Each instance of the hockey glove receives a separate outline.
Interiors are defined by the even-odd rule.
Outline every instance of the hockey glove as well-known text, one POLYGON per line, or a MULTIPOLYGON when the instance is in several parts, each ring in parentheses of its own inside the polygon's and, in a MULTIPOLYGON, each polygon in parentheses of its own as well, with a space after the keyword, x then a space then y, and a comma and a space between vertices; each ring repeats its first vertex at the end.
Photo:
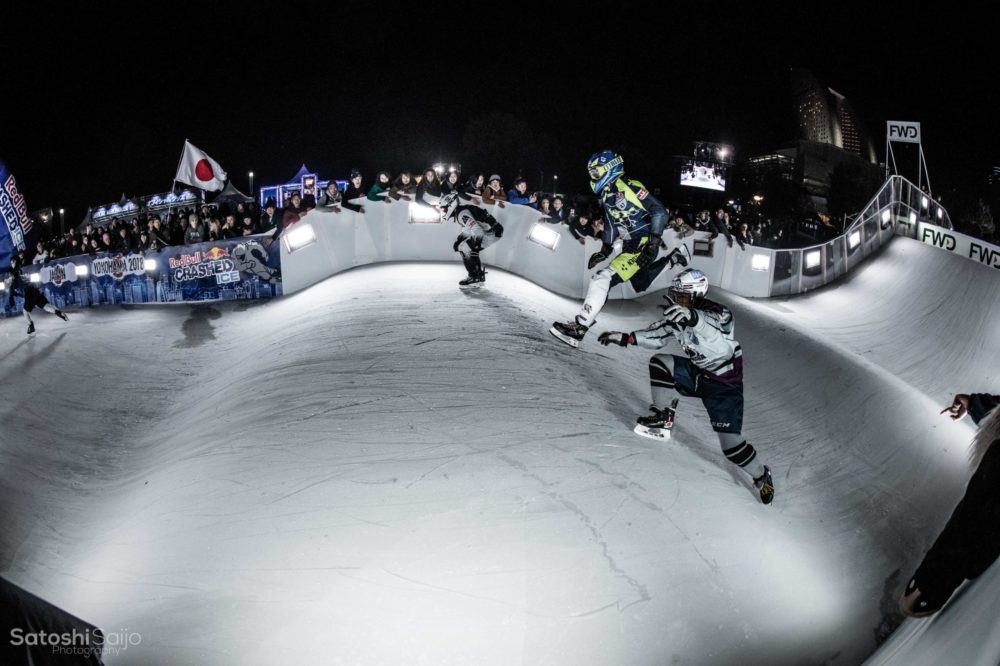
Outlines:
POLYGON ((613 343, 623 347, 634 344, 633 334, 613 331, 601 333, 597 340, 603 345, 607 346, 613 343))
POLYGON ((492 231, 497 239, 501 238, 503 234, 503 228, 501 224, 497 223, 492 226, 492 231))
POLYGON ((652 234, 648 237, 648 241, 643 247, 636 262, 640 267, 644 267, 652 263, 656 258, 659 252, 661 240, 660 236, 652 234))
POLYGON ((684 326, 693 325, 693 312, 688 308, 678 304, 673 304, 666 308, 663 314, 665 319, 672 324, 679 326, 684 326))
POLYGON ((459 236, 453 245, 453 251, 457 252, 459 251, 459 247, 461 244, 465 239, 464 237, 460 236, 459 236))
POLYGON ((602 247, 600 251, 592 254, 588 262, 588 269, 592 269, 599 264, 608 258, 613 250, 613 246, 606 243, 602 243, 602 247))

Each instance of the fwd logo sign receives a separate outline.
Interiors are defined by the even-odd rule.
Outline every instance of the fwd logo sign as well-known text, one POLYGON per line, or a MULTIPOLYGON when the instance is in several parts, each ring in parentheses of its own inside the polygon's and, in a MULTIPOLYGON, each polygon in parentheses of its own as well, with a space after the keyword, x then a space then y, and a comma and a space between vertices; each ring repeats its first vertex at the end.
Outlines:
POLYGON ((956 240, 954 236, 944 231, 928 226, 922 228, 922 236, 920 240, 925 243, 951 251, 954 251, 956 247, 956 240))
POLYGON ((916 143, 920 143, 920 122, 895 121, 887 121, 887 137, 889 141, 916 143))
POLYGON ((990 247, 981 245, 972 241, 970 248, 969 257, 989 266, 1000 269, 1000 250, 990 247))

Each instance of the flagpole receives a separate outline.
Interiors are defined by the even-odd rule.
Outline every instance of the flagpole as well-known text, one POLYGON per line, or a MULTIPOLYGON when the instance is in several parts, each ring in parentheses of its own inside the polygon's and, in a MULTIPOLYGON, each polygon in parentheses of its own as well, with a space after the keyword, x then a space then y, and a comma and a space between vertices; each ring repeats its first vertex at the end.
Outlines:
POLYGON ((182 155, 178 162, 177 168, 175 170, 175 177, 172 185, 171 192, 173 192, 176 187, 176 175, 179 170, 182 163, 185 155, 187 151, 186 149, 189 142, 187 138, 185 138, 185 145, 182 151, 182 155))

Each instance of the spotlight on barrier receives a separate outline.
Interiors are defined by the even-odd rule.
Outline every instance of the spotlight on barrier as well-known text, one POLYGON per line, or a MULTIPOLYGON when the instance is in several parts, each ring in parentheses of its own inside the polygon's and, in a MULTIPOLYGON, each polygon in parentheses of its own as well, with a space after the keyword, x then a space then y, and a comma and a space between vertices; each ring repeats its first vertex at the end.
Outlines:
POLYGON ((443 221, 440 213, 437 209, 424 205, 415 203, 411 203, 408 210, 409 216, 409 223, 416 223, 425 224, 440 223, 443 221))
POLYGON ((529 235, 529 240, 538 244, 552 251, 554 251, 558 243, 560 236, 555 230, 540 223, 535 223, 533 226, 529 235))
POLYGON ((770 255, 766 254, 753 254, 751 264, 751 268, 755 271, 768 271, 770 267, 770 255))
POLYGON ((852 250, 860 244, 861 236, 859 230, 855 230, 849 235, 848 240, 848 247, 852 250))
POLYGON ((315 242, 316 236, 313 227, 308 223, 303 225, 297 225, 284 236, 286 248, 289 253, 293 253, 315 242))

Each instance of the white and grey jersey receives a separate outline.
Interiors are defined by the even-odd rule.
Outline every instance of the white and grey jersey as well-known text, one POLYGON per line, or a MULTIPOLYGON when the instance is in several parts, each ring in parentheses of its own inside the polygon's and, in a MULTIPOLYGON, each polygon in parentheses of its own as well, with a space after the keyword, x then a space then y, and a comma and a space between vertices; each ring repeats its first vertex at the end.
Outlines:
POLYGON ((732 313, 722 305, 703 298, 693 311, 695 318, 693 325, 680 327, 663 320, 656 322, 645 329, 633 333, 636 345, 649 349, 661 349, 672 339, 676 339, 690 360, 710 378, 729 384, 743 383, 741 344, 734 338, 734 324, 732 313))

